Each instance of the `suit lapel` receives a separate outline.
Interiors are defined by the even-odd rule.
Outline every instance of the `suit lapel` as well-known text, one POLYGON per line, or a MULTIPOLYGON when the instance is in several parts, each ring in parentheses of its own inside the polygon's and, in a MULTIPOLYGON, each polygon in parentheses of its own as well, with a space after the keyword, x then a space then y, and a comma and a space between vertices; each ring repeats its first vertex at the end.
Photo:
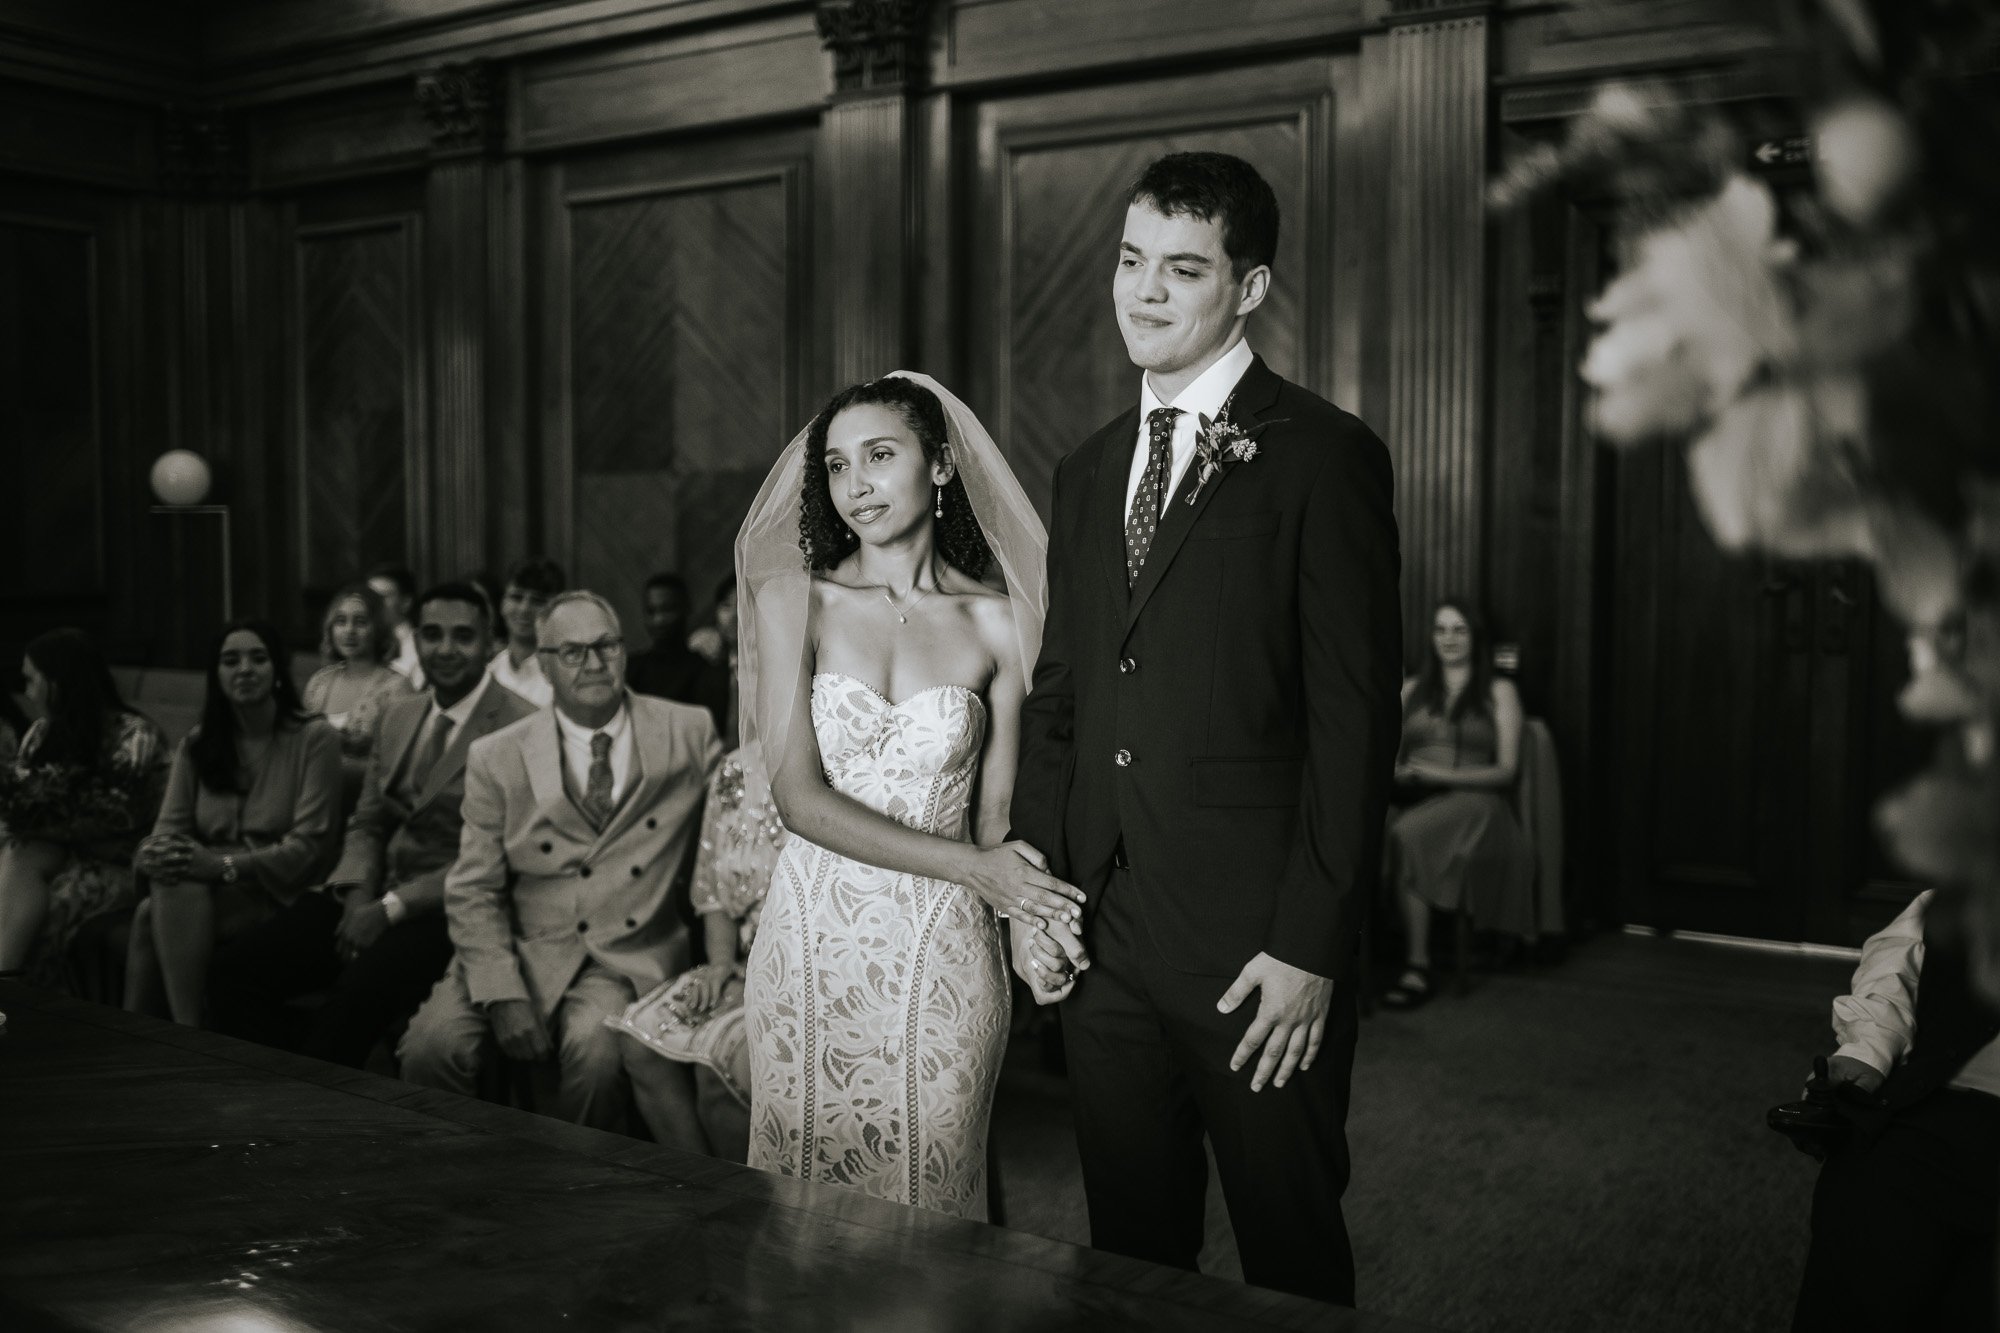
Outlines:
POLYGON ((421 808, 434 799, 453 780, 463 772, 470 744, 491 731, 498 712, 498 697, 490 687, 490 681, 481 685, 482 698, 467 722, 456 730, 446 749, 425 779, 414 808, 421 808))
POLYGON ((526 732, 522 744, 522 757, 538 809, 572 839, 587 845, 593 842, 596 835, 587 818, 569 797, 563 771, 564 760, 555 709, 545 711, 526 732))
POLYGON ((1136 445, 1138 413, 1135 405, 1105 429, 1106 436, 1087 502, 1087 526, 1095 531, 1099 565, 1112 590, 1115 606, 1123 601, 1127 595, 1125 537, 1127 485, 1136 445))
POLYGON ((403 765, 408 762, 409 753, 421 728, 421 722, 428 714, 430 704, 426 702, 422 708, 396 708, 385 714, 379 759, 383 793, 396 793, 399 798, 403 789, 400 784, 403 765))
MULTIPOLYGON (((1124 629, 1128 633, 1202 514, 1238 464, 1225 461, 1205 483, 1199 483, 1201 464, 1198 456, 1191 459, 1182 480, 1169 501, 1128 602, 1124 629), (1187 498, 1197 484, 1201 486, 1192 503, 1187 498)), ((1251 432, 1276 401, 1281 381, 1258 356, 1254 358, 1232 391, 1231 418, 1251 432)), ((1120 540, 1122 552, 1122 518, 1120 540)))

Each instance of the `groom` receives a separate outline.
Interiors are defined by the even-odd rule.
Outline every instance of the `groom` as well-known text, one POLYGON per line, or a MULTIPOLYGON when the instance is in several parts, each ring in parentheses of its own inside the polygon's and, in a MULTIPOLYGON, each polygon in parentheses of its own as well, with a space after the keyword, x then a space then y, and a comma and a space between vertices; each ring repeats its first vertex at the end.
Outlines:
POLYGON ((1014 966, 1043 1003, 1066 998, 1062 1016, 1094 1246, 1191 1270, 1203 1241, 1204 1132, 1212 1144, 1247 1282, 1352 1305, 1354 1263, 1339 1204, 1350 1173, 1345 1126, 1356 1021, 1354 989, 1360 918, 1373 882, 1399 723, 1399 558, 1388 451, 1363 422, 1275 374, 1245 342, 1246 324, 1269 293, 1279 218, 1273 191, 1246 161, 1218 153, 1178 153, 1151 164, 1131 191, 1112 294, 1129 357, 1142 371, 1137 403, 1060 462, 1053 481, 1046 633, 1022 723, 1021 766, 1012 804, 1014 835, 1047 852, 1055 872, 1087 891, 1085 971, 1064 976, 1047 936, 1017 933, 1014 966))

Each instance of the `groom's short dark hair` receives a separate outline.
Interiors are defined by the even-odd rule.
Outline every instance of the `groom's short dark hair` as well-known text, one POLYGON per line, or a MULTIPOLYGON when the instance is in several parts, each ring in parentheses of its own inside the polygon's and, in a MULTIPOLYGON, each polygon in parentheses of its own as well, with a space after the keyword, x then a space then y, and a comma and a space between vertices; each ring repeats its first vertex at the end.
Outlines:
POLYGON ((1216 152, 1179 152, 1160 158, 1147 167, 1131 188, 1127 205, 1144 201, 1166 216, 1190 216, 1206 221, 1219 221, 1233 276, 1238 279, 1255 267, 1274 264, 1280 219, 1278 202, 1270 186, 1250 163, 1233 155, 1216 152))

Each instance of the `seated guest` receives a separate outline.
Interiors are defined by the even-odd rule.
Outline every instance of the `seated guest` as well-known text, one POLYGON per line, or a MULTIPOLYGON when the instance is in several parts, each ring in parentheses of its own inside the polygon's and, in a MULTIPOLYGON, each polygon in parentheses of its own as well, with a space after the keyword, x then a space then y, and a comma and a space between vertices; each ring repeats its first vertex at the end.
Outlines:
POLYGON ((1829 1079, 1872 1095, 1873 1105, 1844 1104, 1855 1127, 1822 1166, 1812 1205, 1810 1246, 1793 1327, 1803 1333, 1825 1330, 1966 1330, 1995 1328, 1996 1215, 2000 1215, 2000 1009, 1976 995, 1961 926, 1925 892, 1864 946, 1848 994, 1833 1001, 1833 1027, 1840 1046, 1829 1062, 1829 1079))
POLYGON ((689 638, 689 647, 727 675, 723 687, 726 713, 721 732, 724 745, 736 746, 738 730, 737 695, 738 644, 736 579, 732 573, 717 584, 711 624, 695 631, 689 638))
POLYGON ((28 700, 42 715, 27 728, 11 770, 5 812, 0 814, 0 971, 25 970, 31 981, 52 986, 63 984, 63 961, 79 928, 92 919, 129 908, 136 899, 132 860, 142 830, 150 828, 161 802, 169 753, 159 728, 123 703, 112 675, 91 639, 76 629, 56 629, 29 642, 22 667, 28 700))
POLYGON ((420 664, 410 620, 418 584, 413 572, 405 566, 387 563, 374 567, 365 582, 380 598, 389 616, 397 646, 388 664, 409 680, 413 689, 423 689, 420 664))
POLYGON ((21 739, 26 733, 31 723, 20 703, 11 689, 0 689, 0 769, 11 767, 17 757, 21 739))
POLYGON ((1403 685, 1403 728, 1386 854, 1387 880, 1397 898, 1405 931, 1406 966, 1383 1002, 1391 1008, 1414 1008, 1432 995, 1429 940, 1431 910, 1464 911, 1477 926, 1524 937, 1535 933, 1534 855, 1510 803, 1518 767, 1524 712, 1513 682, 1493 676, 1490 648, 1473 612, 1465 603, 1447 600, 1437 605, 1432 618, 1431 649, 1419 674, 1403 685))
POLYGON ((470 1095, 490 1045, 509 1059, 559 1064, 558 1115, 597 1128, 619 1128, 625 1120, 626 1074, 646 1126, 660 1143, 705 1152, 690 1073, 608 1026, 640 994, 687 967, 687 934, 671 905, 671 887, 694 833, 704 786, 722 752, 706 710, 627 692, 618 619, 609 604, 592 592, 570 591, 553 598, 540 614, 540 650, 556 696, 554 706, 472 745, 465 772, 462 843, 444 886, 454 962, 412 1021, 399 1050, 406 1080, 470 1095))
POLYGON ((619 1025, 665 1057, 694 1064, 702 1123, 714 1154, 741 1162, 748 1156, 749 1060, 743 1010, 743 962, 748 957, 779 852, 787 835, 778 815, 758 743, 752 742, 725 756, 709 783, 691 889, 692 903, 704 926, 707 962, 680 975, 634 1003, 619 1025))
POLYGON ((327 663, 309 678, 300 694, 305 710, 320 714, 340 733, 342 749, 357 782, 366 769, 377 717, 385 703, 413 692, 409 681, 388 663, 399 647, 383 601, 365 582, 342 587, 329 602, 323 622, 320 652, 327 663))
POLYGON ((549 706, 553 692, 540 663, 536 625, 540 610, 565 586, 562 568, 546 558, 534 557, 517 563, 509 573, 500 606, 506 645, 493 659, 490 670, 498 682, 538 708, 549 706))
POLYGON ((306 888, 322 882, 335 854, 342 777, 339 736, 323 719, 305 712, 288 671, 283 643, 274 627, 250 620, 225 627, 211 661, 202 719, 176 752, 154 832, 140 844, 134 865, 150 883, 135 916, 128 949, 125 1008, 155 1013, 163 990, 170 1017, 183 1025, 202 1026, 210 961, 217 946, 272 916, 306 888))
POLYGON ((631 656, 627 682, 637 692, 709 708, 720 730, 726 724, 729 707, 726 697, 728 672, 688 646, 689 595, 685 581, 673 573, 658 573, 648 579, 643 590, 646 624, 651 643, 646 652, 631 656))
POLYGON ((359 1068, 394 1025, 408 1018, 446 970, 453 955, 443 905, 443 881, 459 847, 465 756, 471 742, 536 712, 535 707, 492 680, 485 670, 493 644, 492 618, 481 591, 463 582, 432 588, 419 599, 417 640, 429 693, 395 701, 382 711, 368 775, 345 835, 345 852, 322 892, 300 894, 290 905, 217 951, 209 991, 217 1029, 270 1045, 291 1045, 284 1001, 307 992, 331 990, 313 1013, 299 1049, 311 1056, 359 1068))

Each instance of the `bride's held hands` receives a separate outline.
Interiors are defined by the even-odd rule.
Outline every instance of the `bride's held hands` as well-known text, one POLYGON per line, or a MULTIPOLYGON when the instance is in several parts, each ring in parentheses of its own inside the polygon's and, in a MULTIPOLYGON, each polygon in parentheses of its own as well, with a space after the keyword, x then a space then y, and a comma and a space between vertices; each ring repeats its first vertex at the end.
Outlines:
POLYGON ((1010 960, 1014 972, 1028 987, 1037 1005, 1048 1005, 1065 999, 1073 989, 1080 972, 1089 966, 1089 959, 1076 928, 1065 922, 1039 923, 1022 918, 1010 924, 1010 960))
POLYGON ((1025 842, 1015 841, 974 850, 961 883, 1002 916, 1024 920, 1029 926, 1042 921, 1059 921, 1072 925, 1080 922, 1084 893, 1050 873, 1046 856, 1025 842))

